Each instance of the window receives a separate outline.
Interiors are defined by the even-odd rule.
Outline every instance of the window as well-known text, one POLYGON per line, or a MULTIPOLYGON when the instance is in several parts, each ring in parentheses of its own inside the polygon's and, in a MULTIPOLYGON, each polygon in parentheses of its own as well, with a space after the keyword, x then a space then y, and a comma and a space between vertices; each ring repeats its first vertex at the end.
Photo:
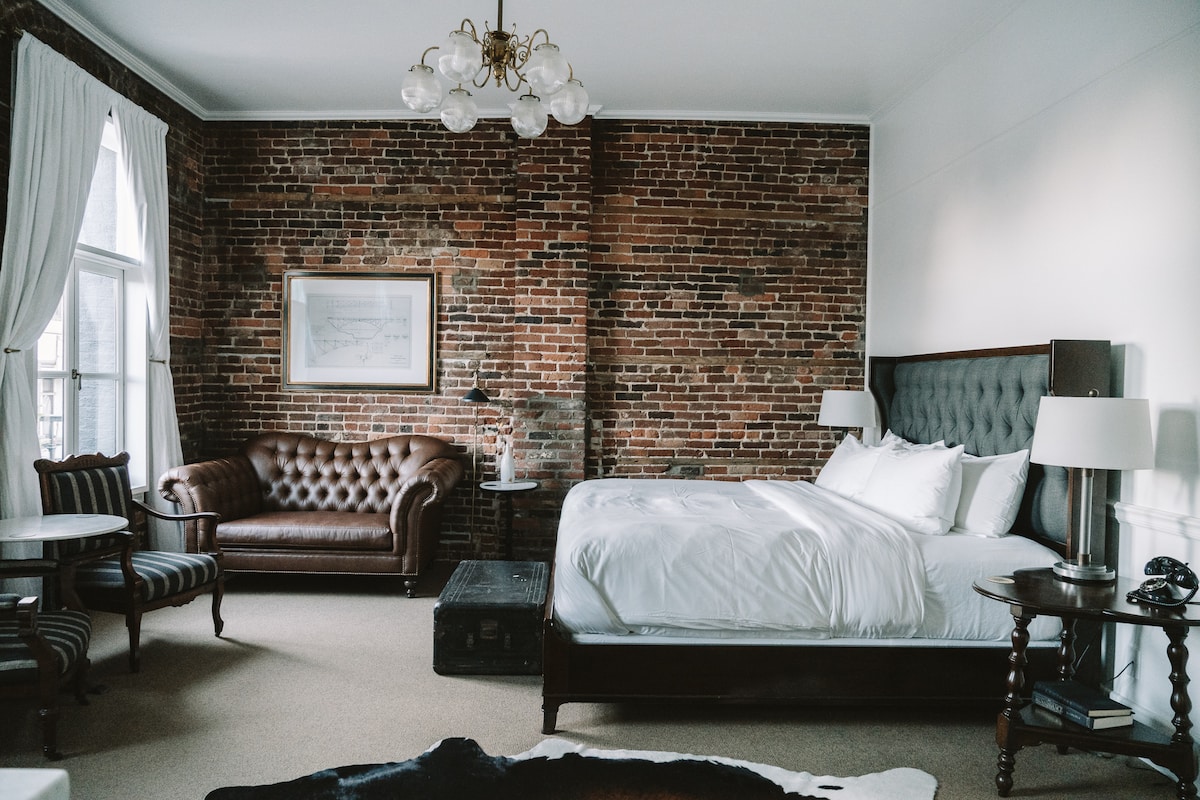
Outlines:
POLYGON ((110 455, 127 449, 132 455, 131 472, 135 485, 145 484, 137 465, 145 465, 145 303, 139 263, 128 250, 121 226, 126 222, 125 193, 119 187, 115 132, 110 121, 106 128, 84 218, 84 223, 61 301, 38 343, 38 432, 43 458, 62 459, 65 455, 101 452, 110 455))

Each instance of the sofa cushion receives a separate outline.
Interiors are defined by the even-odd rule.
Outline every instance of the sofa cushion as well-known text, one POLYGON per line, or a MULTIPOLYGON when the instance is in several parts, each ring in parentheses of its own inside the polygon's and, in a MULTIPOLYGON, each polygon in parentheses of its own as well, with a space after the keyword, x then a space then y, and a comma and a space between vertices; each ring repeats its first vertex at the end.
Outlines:
POLYGON ((217 537, 223 548, 308 548, 342 550, 392 550, 395 538, 389 528, 389 514, 333 511, 278 511, 266 512, 235 520, 221 521, 217 537))

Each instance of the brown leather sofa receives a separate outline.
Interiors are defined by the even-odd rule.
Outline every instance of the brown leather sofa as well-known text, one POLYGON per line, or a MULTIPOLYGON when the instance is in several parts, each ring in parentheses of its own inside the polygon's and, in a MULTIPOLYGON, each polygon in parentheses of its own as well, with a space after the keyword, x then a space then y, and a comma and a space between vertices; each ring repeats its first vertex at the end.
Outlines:
MULTIPOLYGON (((445 440, 423 435, 401 435, 364 442, 333 442, 295 433, 273 432, 252 437, 238 455, 171 468, 158 482, 161 496, 179 504, 185 512, 213 511, 221 515, 217 534, 226 572, 382 573, 403 575, 409 596, 414 594, 419 576, 435 556, 439 540, 442 503, 465 474, 455 448, 445 440)), ((207 535, 203 530, 188 535, 207 535)), ((201 552, 210 548, 200 542, 201 552)))

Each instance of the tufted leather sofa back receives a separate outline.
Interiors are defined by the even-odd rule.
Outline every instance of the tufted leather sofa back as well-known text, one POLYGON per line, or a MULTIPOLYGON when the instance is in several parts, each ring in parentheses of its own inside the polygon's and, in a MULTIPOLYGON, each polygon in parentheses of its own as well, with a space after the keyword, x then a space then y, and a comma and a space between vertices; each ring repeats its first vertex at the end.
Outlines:
POLYGON ((259 435, 248 442, 244 450, 262 487, 262 511, 349 511, 388 514, 394 498, 409 477, 433 458, 457 458, 453 446, 442 439, 420 435, 400 435, 363 442, 333 442, 297 433, 273 432, 259 435))

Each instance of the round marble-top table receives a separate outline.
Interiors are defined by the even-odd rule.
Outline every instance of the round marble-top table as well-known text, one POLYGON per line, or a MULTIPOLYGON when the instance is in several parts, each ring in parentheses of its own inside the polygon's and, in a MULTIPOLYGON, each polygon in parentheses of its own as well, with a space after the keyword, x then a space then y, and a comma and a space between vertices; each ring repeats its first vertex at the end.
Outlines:
POLYGON ((57 541, 83 538, 121 530, 128 527, 129 523, 125 518, 113 515, 91 514, 54 514, 48 515, 0 519, 0 542, 16 542, 57 541))

